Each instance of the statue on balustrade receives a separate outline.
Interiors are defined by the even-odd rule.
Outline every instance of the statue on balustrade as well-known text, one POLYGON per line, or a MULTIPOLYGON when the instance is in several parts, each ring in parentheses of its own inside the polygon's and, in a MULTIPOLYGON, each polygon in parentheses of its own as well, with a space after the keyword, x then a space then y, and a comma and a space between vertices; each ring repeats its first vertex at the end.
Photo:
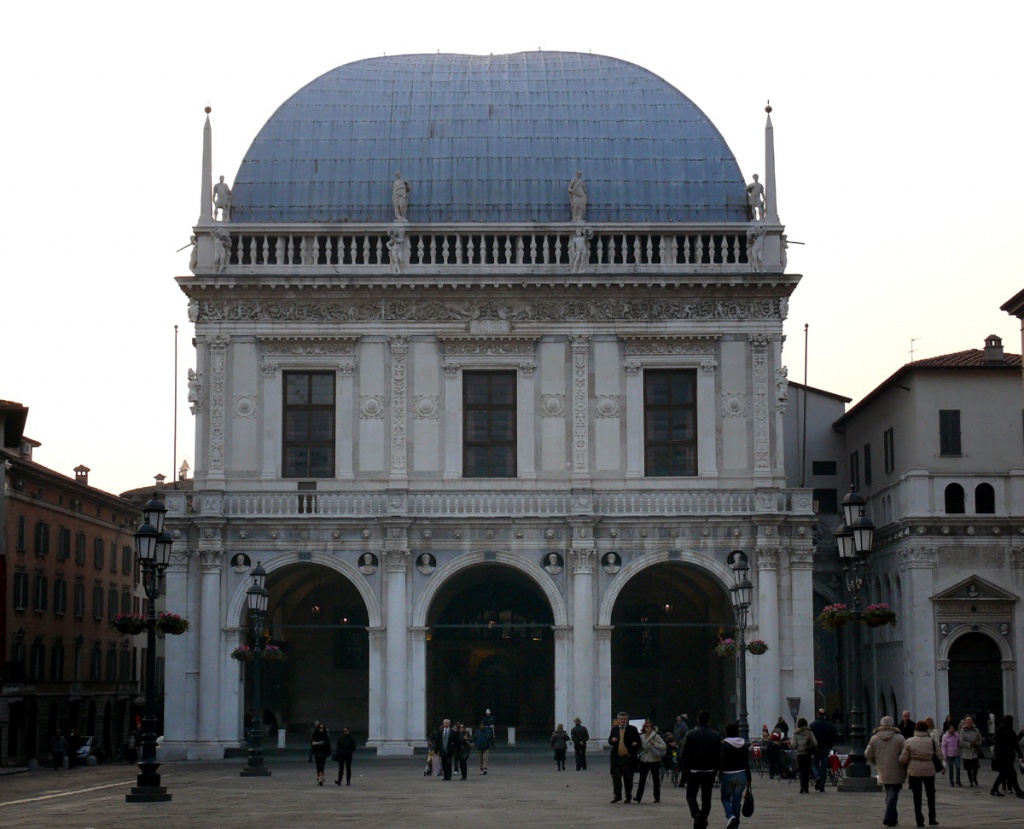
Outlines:
POLYGON ((407 221, 407 214, 411 185, 407 180, 403 179, 400 171, 396 171, 394 181, 392 185, 392 202, 394 210, 395 221, 403 222, 407 221))
POLYGON ((765 213, 764 186, 760 184, 758 175, 754 174, 752 183, 748 184, 746 188, 748 220, 753 221, 763 220, 765 213))
POLYGON ((229 231, 219 228, 215 228, 212 233, 214 244, 214 254, 213 265, 215 272, 220 273, 226 268, 230 261, 231 249, 231 237, 229 231))
POLYGON ((219 177, 219 182, 213 186, 214 218, 216 221, 218 209, 220 212, 220 220, 226 222, 230 221, 232 194, 231 188, 225 182, 225 178, 223 175, 219 177))
POLYGON ((405 233, 400 231, 389 231, 389 239, 386 245, 389 253, 391 272, 395 274, 405 274, 410 258, 410 242, 405 233))
POLYGON ((569 256, 572 273, 581 273, 585 271, 589 260, 589 241, 593 234, 590 228, 578 228, 574 236, 570 238, 569 247, 569 256))
POLYGON ((582 177, 582 171, 577 171, 574 179, 569 182, 568 190, 572 222, 584 222, 588 201, 586 184, 582 177))
POLYGON ((763 226, 756 226, 747 231, 747 238, 748 262, 753 272, 762 272, 764 269, 764 244, 765 230, 763 226))

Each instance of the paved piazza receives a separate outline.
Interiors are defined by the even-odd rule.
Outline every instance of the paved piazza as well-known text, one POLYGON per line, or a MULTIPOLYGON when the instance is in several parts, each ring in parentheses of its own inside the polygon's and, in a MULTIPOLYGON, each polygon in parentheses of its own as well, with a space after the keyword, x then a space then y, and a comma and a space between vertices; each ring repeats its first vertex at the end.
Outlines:
MULTIPOLYGON (((124 797, 134 781, 133 766, 110 764, 59 772, 50 770, 0 775, 0 825, 6 829, 122 829, 152 826, 156 829, 250 829, 254 827, 424 827, 438 824, 469 827, 644 826, 686 829, 691 826, 681 789, 664 790, 661 804, 651 803, 649 790, 642 805, 610 804, 611 787, 606 754, 596 756, 588 772, 567 771, 559 773, 546 752, 519 749, 514 753, 495 751, 488 777, 471 772, 469 780, 448 783, 422 776, 424 758, 379 759, 369 754, 357 755, 352 786, 339 788, 330 781, 338 766, 329 763, 330 778, 323 788, 315 786, 313 765, 295 754, 269 758, 273 774, 268 778, 239 778, 240 760, 164 764, 160 770, 174 800, 161 804, 127 804, 124 797)), ((743 825, 786 828, 881 826, 882 795, 840 794, 830 787, 825 794, 798 795, 798 784, 755 779, 757 814, 743 825)), ((951 789, 944 779, 938 789, 938 820, 942 827, 1024 826, 1024 801, 1013 797, 993 798, 987 792, 993 773, 985 771, 980 789, 951 789)), ((905 788, 900 800, 900 826, 914 826, 911 796, 905 788)), ((709 826, 719 829, 726 823, 717 797, 709 826)))

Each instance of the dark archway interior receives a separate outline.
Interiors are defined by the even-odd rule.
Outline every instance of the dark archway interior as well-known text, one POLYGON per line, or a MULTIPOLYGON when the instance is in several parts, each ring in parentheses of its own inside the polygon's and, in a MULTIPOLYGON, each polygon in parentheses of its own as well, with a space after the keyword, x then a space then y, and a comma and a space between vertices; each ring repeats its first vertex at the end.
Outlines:
POLYGON ((999 647, 988 635, 978 632, 970 632, 957 639, 952 645, 949 655, 949 692, 950 712, 957 722, 967 714, 975 718, 981 711, 995 713, 998 722, 1003 706, 1003 674, 999 647))
MULTIPOLYGON (((287 655, 287 662, 263 662, 263 708, 272 712, 276 721, 295 734, 311 731, 314 719, 325 722, 333 735, 347 724, 360 739, 367 736, 369 724, 369 674, 368 611, 355 586, 339 573, 320 565, 306 562, 269 573, 266 585, 270 595, 265 635, 270 643, 280 646, 287 655)), ((243 663, 246 671, 246 711, 252 707, 253 663, 243 663)))
POLYGON ((437 592, 428 615, 427 674, 427 733, 446 717, 476 727, 489 707, 499 730, 514 725, 518 735, 549 735, 554 706, 554 675, 553 616, 549 603, 533 580, 515 569, 497 564, 483 564, 457 574, 437 592))
POLYGON ((717 725, 736 719, 735 658, 720 658, 713 653, 720 632, 723 638, 733 636, 734 612, 727 591, 704 571, 680 562, 664 562, 647 568, 631 578, 616 600, 612 614, 612 711, 607 712, 608 724, 618 710, 627 710, 632 718, 650 717, 660 728, 671 728, 677 715, 686 712, 694 723, 697 711, 707 707, 717 725))

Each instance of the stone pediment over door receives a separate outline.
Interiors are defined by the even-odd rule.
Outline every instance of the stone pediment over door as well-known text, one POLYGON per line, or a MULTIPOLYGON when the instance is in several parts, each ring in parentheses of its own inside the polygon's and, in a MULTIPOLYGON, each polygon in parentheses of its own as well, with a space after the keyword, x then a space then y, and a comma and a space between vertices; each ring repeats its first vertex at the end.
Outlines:
POLYGON ((936 594, 932 598, 935 602, 962 601, 1017 601, 1018 597, 991 582, 976 575, 972 575, 951 587, 936 594))
POLYGON ((1017 596, 978 576, 973 575, 938 593, 932 597, 941 634, 945 636, 963 625, 979 625, 1008 626, 1012 621, 1017 596))

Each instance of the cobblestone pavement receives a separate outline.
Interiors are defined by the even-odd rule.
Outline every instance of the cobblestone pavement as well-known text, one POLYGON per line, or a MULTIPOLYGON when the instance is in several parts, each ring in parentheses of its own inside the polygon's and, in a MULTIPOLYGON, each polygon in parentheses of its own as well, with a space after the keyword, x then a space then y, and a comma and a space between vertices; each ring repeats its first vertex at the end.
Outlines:
MULTIPOLYGON (((135 766, 107 764, 58 772, 48 769, 0 776, 0 827, 7 829, 196 829, 293 829, 332 826, 371 827, 426 827, 439 824, 469 827, 593 827, 612 826, 689 828, 691 824, 681 789, 665 789, 659 804, 655 804, 649 786, 642 805, 610 804, 611 786, 606 755, 594 755, 587 772, 568 771, 558 772, 546 751, 503 752, 493 751, 489 775, 481 777, 471 765, 468 780, 448 782, 423 776, 424 758, 383 758, 357 753, 351 788, 332 784, 337 764, 329 764, 326 786, 315 785, 314 766, 300 756, 268 757, 272 777, 239 778, 242 760, 166 763, 160 769, 173 801, 159 804, 128 804, 124 799, 134 781, 135 766)), ((798 794, 798 784, 755 778, 756 814, 743 826, 800 829, 881 826, 883 795, 839 793, 831 787, 824 793, 798 794)), ((938 821, 945 828, 1024 826, 1024 799, 991 797, 988 792, 993 776, 990 770, 982 774, 982 788, 950 788, 946 779, 938 781, 938 821)), ((899 801, 900 826, 915 826, 910 792, 905 787, 899 801)), ((710 822, 711 829, 725 827, 724 813, 716 796, 710 822)))

